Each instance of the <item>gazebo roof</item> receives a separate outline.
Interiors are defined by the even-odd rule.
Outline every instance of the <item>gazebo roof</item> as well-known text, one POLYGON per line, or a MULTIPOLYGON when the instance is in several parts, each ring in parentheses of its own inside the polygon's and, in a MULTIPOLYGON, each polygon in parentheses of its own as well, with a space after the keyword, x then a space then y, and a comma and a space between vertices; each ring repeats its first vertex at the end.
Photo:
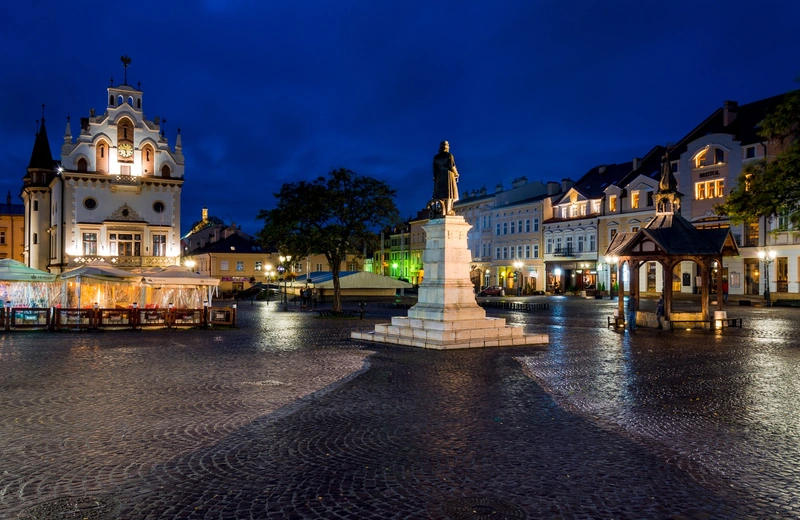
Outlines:
POLYGON ((620 233, 615 236, 606 251, 606 256, 630 256, 638 251, 643 241, 651 241, 657 246, 657 250, 652 250, 648 252, 672 256, 734 256, 739 254, 738 249, 729 228, 698 229, 679 214, 659 214, 644 228, 634 233, 620 233))

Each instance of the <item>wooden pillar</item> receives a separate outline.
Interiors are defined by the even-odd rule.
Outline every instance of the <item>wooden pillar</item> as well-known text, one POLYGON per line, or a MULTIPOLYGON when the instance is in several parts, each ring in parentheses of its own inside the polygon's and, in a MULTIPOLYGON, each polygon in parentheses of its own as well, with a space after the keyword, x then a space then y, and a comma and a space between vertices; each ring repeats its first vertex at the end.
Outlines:
POLYGON ((700 265, 701 267, 701 308, 702 320, 709 320, 710 313, 709 315, 710 277, 710 264, 709 259, 703 258, 700 265))
POLYGON ((622 281, 621 271, 621 267, 623 264, 623 260, 619 259, 617 265, 617 274, 618 296, 618 309, 620 317, 625 317, 624 298, 624 285, 622 281))
POLYGON ((635 262, 629 262, 630 280, 630 287, 629 298, 634 298, 634 307, 638 312, 639 308, 639 270, 642 262, 637 261, 635 262))
POLYGON ((717 310, 721 311, 723 308, 723 301, 724 297, 722 289, 723 283, 723 272, 722 255, 716 260, 718 265, 717 274, 717 310))
POLYGON ((665 272, 663 292, 664 302, 664 320, 669 321, 672 309, 673 289, 673 277, 674 265, 668 262, 666 265, 662 263, 662 267, 669 270, 665 272))

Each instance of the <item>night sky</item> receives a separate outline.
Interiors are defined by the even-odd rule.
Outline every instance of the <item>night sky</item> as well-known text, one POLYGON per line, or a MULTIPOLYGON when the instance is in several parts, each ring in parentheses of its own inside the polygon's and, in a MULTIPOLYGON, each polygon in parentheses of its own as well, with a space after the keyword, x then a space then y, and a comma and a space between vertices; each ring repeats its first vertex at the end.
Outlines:
POLYGON ((576 179, 595 165, 629 161, 656 145, 678 140, 729 98, 741 104, 790 91, 800 73, 800 1, 768 1, 447 1, 259 1, 51 2, 5 2, 0 9, 0 164, 2 197, 10 190, 17 203, 43 102, 53 156, 58 158, 67 115, 72 117, 72 135, 91 107, 104 112, 109 78, 122 83, 121 55, 132 58, 128 84, 141 83, 146 118, 163 117, 171 146, 180 126, 187 166, 182 202, 183 232, 199 217, 201 208, 252 233, 258 231, 257 210, 271 207, 281 183, 324 175, 341 166, 385 181, 397 190, 401 215, 415 215, 431 196, 431 161, 441 140, 449 140, 461 176, 460 191, 488 188, 524 175, 530 180, 576 179))

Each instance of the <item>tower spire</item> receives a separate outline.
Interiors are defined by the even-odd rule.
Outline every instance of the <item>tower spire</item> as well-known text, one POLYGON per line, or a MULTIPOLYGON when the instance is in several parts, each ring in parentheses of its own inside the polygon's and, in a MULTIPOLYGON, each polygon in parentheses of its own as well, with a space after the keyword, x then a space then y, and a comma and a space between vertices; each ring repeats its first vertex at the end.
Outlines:
POLYGON ((122 62, 124 70, 124 79, 123 84, 127 85, 127 68, 130 66, 131 60, 127 55, 125 55, 120 58, 122 62))

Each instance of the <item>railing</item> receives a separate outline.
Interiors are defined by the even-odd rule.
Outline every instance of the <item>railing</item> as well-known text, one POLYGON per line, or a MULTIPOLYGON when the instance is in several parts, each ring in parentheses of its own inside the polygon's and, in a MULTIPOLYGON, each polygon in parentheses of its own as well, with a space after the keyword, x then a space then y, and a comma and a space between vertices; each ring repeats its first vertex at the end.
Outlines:
POLYGON ((571 257, 575 256, 573 247, 564 247, 560 248, 556 248, 553 254, 553 256, 558 257, 571 257))
POLYGON ((229 307, 200 309, 152 308, 83 308, 0 308, 0 329, 7 331, 18 329, 77 330, 159 328, 195 327, 202 328, 213 325, 236 326, 236 305, 229 307))
POLYGON ((166 267, 177 264, 177 257, 155 256, 111 256, 85 255, 83 256, 69 256, 67 259, 67 268, 72 268, 79 267, 94 261, 102 261, 112 266, 121 268, 130 267, 166 267))

